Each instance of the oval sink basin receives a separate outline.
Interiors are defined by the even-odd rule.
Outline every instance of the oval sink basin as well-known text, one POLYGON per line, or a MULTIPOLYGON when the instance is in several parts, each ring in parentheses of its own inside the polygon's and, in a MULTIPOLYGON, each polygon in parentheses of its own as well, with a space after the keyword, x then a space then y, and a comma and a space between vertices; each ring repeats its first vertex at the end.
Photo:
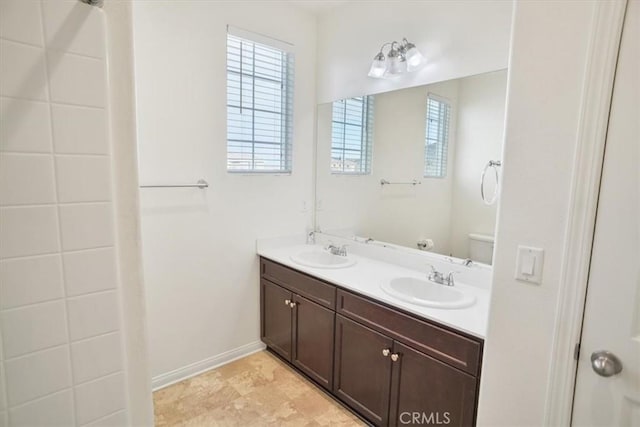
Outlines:
POLYGON ((475 295, 470 295, 453 287, 434 283, 427 280, 410 277, 399 277, 386 282, 381 285, 382 290, 388 294, 403 301, 422 306, 447 309, 456 309, 468 307, 474 304, 476 300, 475 295))
POLYGON ((292 261, 301 265, 314 268, 337 269, 353 266, 356 262, 356 260, 350 257, 336 255, 323 251, 309 251, 296 254, 291 256, 292 261))

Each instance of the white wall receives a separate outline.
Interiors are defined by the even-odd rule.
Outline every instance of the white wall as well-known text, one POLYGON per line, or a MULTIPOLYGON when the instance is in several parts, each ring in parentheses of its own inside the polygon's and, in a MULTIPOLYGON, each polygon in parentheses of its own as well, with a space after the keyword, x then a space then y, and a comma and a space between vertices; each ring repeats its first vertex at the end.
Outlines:
MULTIPOLYGON (((460 80, 458 99, 458 123, 456 137, 456 153, 455 158, 452 197, 450 241, 452 254, 460 258, 469 258, 469 233, 477 233, 491 235, 495 234, 497 203, 489 206, 482 201, 479 188, 481 172, 489 160, 501 160, 504 134, 507 70, 495 72, 473 76, 460 80)), ((495 176, 490 169, 485 179, 485 195, 489 198, 495 193, 495 176)))
POLYGON ((0 425, 128 425, 126 375, 122 352, 121 306, 118 275, 116 227, 112 178, 112 149, 108 135, 108 107, 105 52, 105 20, 101 10, 73 1, 1 0, 0 5, 0 243, 0 322, 1 326, 0 379, 0 425))
POLYGON ((156 386, 259 348, 259 278, 255 244, 256 238, 299 233, 311 226, 312 162, 315 115, 315 60, 316 28, 315 17, 284 2, 217 2, 182 1, 178 2, 134 2, 134 29, 140 180, 141 184, 183 183, 205 178, 210 184, 209 189, 141 189, 143 247, 150 341, 151 366, 156 386), (228 24, 295 44, 295 72, 293 173, 289 175, 239 175, 226 173, 226 28, 228 24))
POLYGON ((576 149, 589 37, 593 30, 592 23, 595 1, 530 2, 524 1, 517 4, 515 11, 509 74, 503 174, 504 180, 499 209, 491 307, 481 383, 478 425, 543 425, 555 318, 564 314, 555 312, 561 277, 573 163, 576 149), (516 246, 520 244, 544 248, 544 268, 542 284, 538 286, 514 281, 516 246))
POLYGON ((318 22, 318 101, 322 103, 340 99, 442 81, 507 68, 512 6, 512 1, 432 0, 423 2, 361 1, 347 3, 322 15, 318 22), (383 43, 395 40, 400 41, 405 36, 418 47, 427 60, 426 66, 417 72, 405 75, 398 79, 384 80, 366 77, 371 62, 383 43))

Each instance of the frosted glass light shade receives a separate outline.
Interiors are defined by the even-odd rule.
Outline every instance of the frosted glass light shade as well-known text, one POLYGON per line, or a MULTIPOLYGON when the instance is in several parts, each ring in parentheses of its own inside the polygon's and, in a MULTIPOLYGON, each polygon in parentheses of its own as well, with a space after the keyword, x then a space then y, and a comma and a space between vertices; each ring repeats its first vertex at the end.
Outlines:
POLYGON ((424 62, 424 58, 422 54, 418 50, 413 44, 406 52, 405 55, 407 63, 407 67, 408 71, 413 71, 419 68, 424 62))
POLYGON ((396 75, 404 73, 407 69, 407 65, 406 61, 404 57, 400 55, 394 56, 389 55, 389 62, 388 73, 391 75, 396 75))
POLYGON ((372 62, 368 75, 369 77, 378 78, 383 78, 385 74, 386 70, 386 60, 383 54, 379 53, 372 62))

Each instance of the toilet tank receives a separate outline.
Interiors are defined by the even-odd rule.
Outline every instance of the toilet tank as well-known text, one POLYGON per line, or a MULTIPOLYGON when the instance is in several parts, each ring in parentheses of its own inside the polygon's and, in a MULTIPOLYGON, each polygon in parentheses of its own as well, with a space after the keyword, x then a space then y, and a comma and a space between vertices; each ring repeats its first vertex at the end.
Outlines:
POLYGON ((492 260, 494 244, 494 236, 483 234, 472 233, 468 235, 469 243, 469 258, 474 261, 492 265, 492 260))

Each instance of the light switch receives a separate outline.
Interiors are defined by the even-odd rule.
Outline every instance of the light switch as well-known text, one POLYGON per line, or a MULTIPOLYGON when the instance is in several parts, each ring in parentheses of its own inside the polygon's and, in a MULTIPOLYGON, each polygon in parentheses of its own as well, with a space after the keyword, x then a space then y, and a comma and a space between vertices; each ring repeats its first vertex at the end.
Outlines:
POLYGON ((522 275, 527 276, 533 276, 535 269, 535 262, 536 258, 530 253, 522 253, 521 267, 520 271, 522 275))
POLYGON ((525 246, 518 246, 516 268, 516 279, 530 283, 541 284, 543 259, 544 250, 540 248, 529 247, 525 246))

